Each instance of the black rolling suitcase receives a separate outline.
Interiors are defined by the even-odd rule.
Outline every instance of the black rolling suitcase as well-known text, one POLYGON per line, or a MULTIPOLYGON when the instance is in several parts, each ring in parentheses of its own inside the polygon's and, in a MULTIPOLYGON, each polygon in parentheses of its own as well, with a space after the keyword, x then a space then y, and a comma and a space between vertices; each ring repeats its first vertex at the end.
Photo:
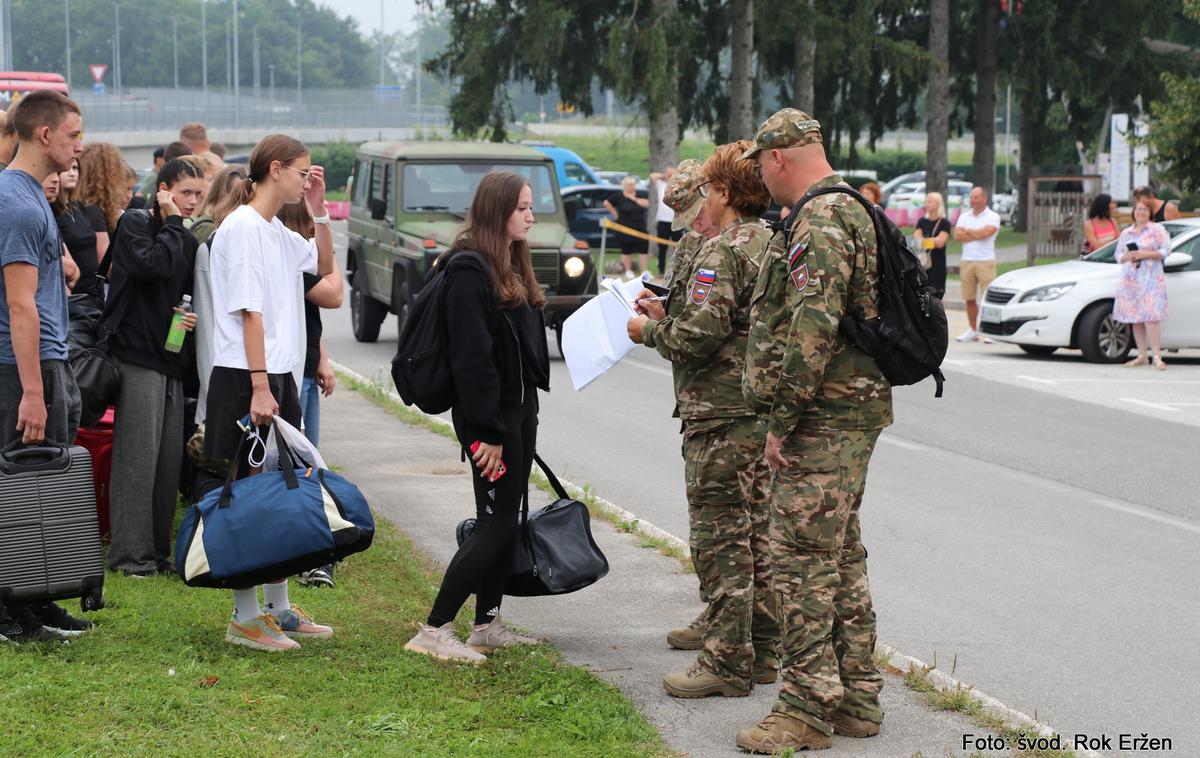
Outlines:
POLYGON ((66 447, 52 443, 22 448, 18 441, 0 451, 0 604, 43 601, 79 597, 84 611, 103 608, 103 562, 95 501, 91 456, 82 446, 66 447))

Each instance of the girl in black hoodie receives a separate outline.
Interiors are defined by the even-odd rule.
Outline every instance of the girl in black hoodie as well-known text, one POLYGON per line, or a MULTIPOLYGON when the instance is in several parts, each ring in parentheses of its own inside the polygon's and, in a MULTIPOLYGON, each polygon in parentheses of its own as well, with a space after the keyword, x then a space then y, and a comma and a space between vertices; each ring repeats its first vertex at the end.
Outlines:
MULTIPOLYGON (((144 577, 159 572, 170 572, 171 535, 183 448, 185 352, 170 352, 164 347, 176 307, 184 295, 191 295, 197 242, 182 224, 198 208, 204 180, 199 169, 185 162, 174 159, 163 166, 156 181, 157 194, 150 210, 127 210, 118 223, 111 250, 110 290, 104 316, 121 315, 109 347, 122 375, 115 416, 110 507, 112 540, 108 558, 111 570, 144 577)), ((196 322, 194 313, 184 318, 184 328, 191 332, 196 322)))
POLYGON ((451 412, 455 430, 463 449, 472 456, 477 526, 450 562, 429 619, 406 645, 407 649, 441 658, 479 663, 486 660, 484 653, 512 645, 538 642, 516 634, 502 624, 499 614, 519 511, 527 488, 536 444, 538 389, 549 391, 549 359, 542 308, 546 299, 534 277, 527 238, 533 222, 531 187, 523 176, 509 172, 492 172, 483 177, 476 191, 465 225, 452 246, 437 262, 442 268, 459 255, 464 257, 446 271, 445 298, 448 352, 458 399, 451 412), (470 594, 476 594, 475 628, 465 645, 454 633, 453 620, 470 594))

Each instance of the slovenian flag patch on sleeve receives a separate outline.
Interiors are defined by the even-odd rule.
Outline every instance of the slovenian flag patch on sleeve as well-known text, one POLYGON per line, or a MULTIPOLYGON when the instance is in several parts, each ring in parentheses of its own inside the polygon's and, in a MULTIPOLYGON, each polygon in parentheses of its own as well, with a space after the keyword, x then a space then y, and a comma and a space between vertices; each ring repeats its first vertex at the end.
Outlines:
POLYGON ((715 282, 716 274, 715 270, 702 268, 697 270, 691 288, 690 299, 693 304, 701 305, 706 302, 711 291, 712 286, 715 282))
POLYGON ((797 242, 790 250, 788 256, 788 261, 787 266, 790 272, 798 260, 803 254, 805 249, 803 242, 797 242))

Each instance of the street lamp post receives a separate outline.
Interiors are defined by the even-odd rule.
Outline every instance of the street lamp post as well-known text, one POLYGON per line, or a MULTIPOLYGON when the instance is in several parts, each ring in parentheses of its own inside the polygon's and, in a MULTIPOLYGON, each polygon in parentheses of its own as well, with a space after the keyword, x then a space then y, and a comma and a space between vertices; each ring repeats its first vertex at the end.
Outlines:
POLYGON ((269 80, 269 108, 268 127, 273 127, 275 108, 275 63, 268 64, 269 80))
POLYGON ((206 113, 208 109, 208 60, 206 6, 206 0, 202 0, 201 12, 202 32, 202 86, 204 106, 206 113))
POLYGON ((68 89, 72 88, 71 63, 71 43, 70 20, 70 0, 64 0, 65 18, 66 65, 66 77, 68 89))
POLYGON ((235 128, 240 128, 241 102, 240 97, 240 55, 238 33, 238 0, 232 0, 233 60, 234 64, 233 79, 235 107, 234 118, 235 128))
POLYGON ((174 89, 179 90, 179 61, 178 38, 178 23, 177 19, 173 19, 173 39, 174 55, 173 59, 174 69, 174 89))

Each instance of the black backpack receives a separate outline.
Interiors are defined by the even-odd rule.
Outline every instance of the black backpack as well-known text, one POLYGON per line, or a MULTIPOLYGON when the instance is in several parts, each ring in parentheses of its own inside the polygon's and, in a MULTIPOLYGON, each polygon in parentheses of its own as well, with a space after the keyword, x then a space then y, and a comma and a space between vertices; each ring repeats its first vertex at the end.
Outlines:
POLYGON ((392 362, 391 374, 401 399, 408 405, 415 405, 425 413, 436 414, 449 410, 455 403, 456 393, 446 348, 446 334, 444 296, 446 278, 450 271, 456 268, 478 265, 485 275, 491 270, 486 261, 480 254, 469 251, 459 251, 437 267, 413 302, 408 319, 400 336, 397 352, 392 362))
MULTIPOLYGON (((879 207, 863 198, 859 193, 845 186, 829 186, 807 192, 790 211, 789 220, 794 219, 803 206, 817 196, 836 192, 850 195, 865 207, 872 221, 877 239, 879 286, 879 319, 866 320, 861 312, 848 312, 840 318, 839 331, 874 359, 891 385, 910 385, 932 376, 936 383, 935 397, 942 397, 945 378, 939 369, 948 349, 948 322, 943 304, 938 300, 916 255, 909 249, 904 235, 879 207)), ((790 237, 790 223, 786 228, 790 237)))

